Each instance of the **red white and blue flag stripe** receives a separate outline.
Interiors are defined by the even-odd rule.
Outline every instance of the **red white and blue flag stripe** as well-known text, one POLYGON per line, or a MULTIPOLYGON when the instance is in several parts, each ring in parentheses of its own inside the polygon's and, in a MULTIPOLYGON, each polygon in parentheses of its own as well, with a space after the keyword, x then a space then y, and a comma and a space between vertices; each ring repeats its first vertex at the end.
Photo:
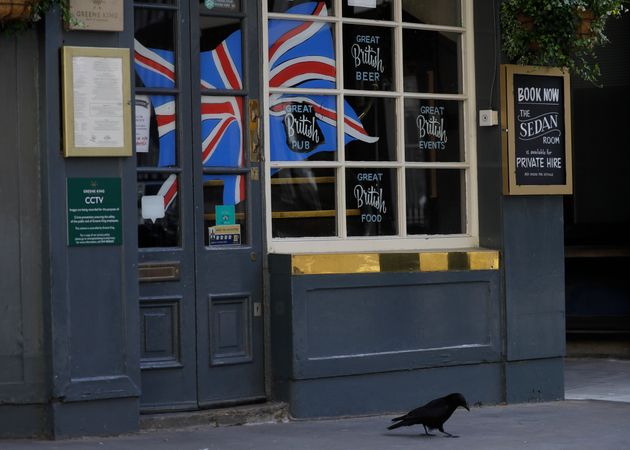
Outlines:
MULTIPOLYGON (((202 157, 204 166, 223 167, 244 167, 244 149, 242 128, 243 106, 242 97, 230 96, 203 96, 201 103, 202 139, 202 157)), ((235 32, 213 50, 201 53, 201 88, 239 90, 243 89, 242 74, 240 32, 235 32)), ((135 46, 135 64, 136 72, 146 88, 175 88, 174 53, 170 51, 146 48, 136 39, 135 46)), ((159 146, 160 147, 158 167, 176 166, 176 130, 175 97, 170 95, 150 95, 151 101, 158 126, 159 146)), ((204 180, 219 179, 224 182, 223 204, 236 204, 245 199, 245 178, 241 175, 205 175, 204 180)), ((169 177, 162 187, 165 192, 170 192, 169 206, 177 192, 177 183, 169 177)))
MULTIPOLYGON (((286 20, 269 20, 269 87, 274 88, 335 88, 336 70, 334 51, 334 42, 330 23, 325 22, 286 20)), ((273 94, 270 98, 270 127, 271 161, 294 161, 303 160, 316 153, 327 151, 336 151, 337 116, 335 96, 315 95, 273 94), (286 131, 283 123, 287 111, 295 104, 308 105, 314 113, 323 136, 323 141, 311 152, 294 152, 287 146, 286 131)), ((369 136, 354 110, 348 103, 344 101, 344 143, 359 140, 369 143, 378 142, 378 137, 369 136)), ((324 2, 306 2, 288 9, 286 13, 318 16, 327 16, 328 12, 324 2)))
MULTIPOLYGON (((216 96, 202 95, 201 106, 202 159, 205 167, 227 167, 231 168, 244 166, 243 119, 244 115, 243 98, 239 96, 216 96)), ((241 35, 240 30, 231 34, 214 49, 200 54, 200 68, 201 88, 207 90, 215 89, 236 90, 243 90, 242 72, 241 35)), ((223 204, 236 205, 245 199, 245 177, 241 175, 205 175, 204 180, 222 180, 224 184, 223 197, 223 204)))
POLYGON ((134 60, 136 72, 146 87, 157 88, 171 88, 175 87, 174 53, 172 51, 148 48, 143 45, 136 39, 134 43, 134 60))
MULTIPOLYGON (((269 87, 274 88, 316 88, 323 89, 335 87, 336 69, 332 31, 330 23, 317 21, 269 20, 269 87)), ((271 159, 275 161, 303 160, 315 153, 326 151, 336 151, 337 116, 335 95, 311 95, 274 94, 270 96, 270 123, 271 159), (312 152, 301 153, 292 151, 287 144, 284 117, 290 105, 298 103, 311 106, 324 139, 312 152)), ((204 166, 232 168, 244 166, 243 120, 244 116, 243 96, 203 95, 201 101, 202 158, 204 166)), ((200 54, 200 86, 202 90, 243 90, 241 30, 234 32, 214 49, 200 54)), ((136 72, 147 88, 175 88, 174 53, 166 50, 150 49, 135 41, 135 62, 136 72)), ((157 119, 160 142, 159 166, 176 165, 175 138, 175 97, 166 95, 152 95, 151 99, 157 119)), ((377 142, 378 138, 369 136, 352 107, 344 102, 344 143, 359 140, 369 143, 377 142)), ((222 179, 224 183, 223 204, 237 204, 245 199, 245 177, 241 175, 205 175, 204 179, 222 179)), ((328 16, 325 2, 306 2, 290 8, 286 13, 316 16, 328 16)))
MULTIPOLYGON (((135 39, 134 48, 134 60, 135 72, 146 88, 175 88, 175 78, 174 55, 172 51, 147 48, 135 39)), ((159 146, 158 167, 176 166, 176 122, 175 97, 171 95, 150 95, 151 104, 156 118, 158 128, 159 146)), ((172 204, 177 194, 178 187, 176 175, 170 175, 160 188, 158 193, 164 195, 164 202, 165 210, 172 204)))

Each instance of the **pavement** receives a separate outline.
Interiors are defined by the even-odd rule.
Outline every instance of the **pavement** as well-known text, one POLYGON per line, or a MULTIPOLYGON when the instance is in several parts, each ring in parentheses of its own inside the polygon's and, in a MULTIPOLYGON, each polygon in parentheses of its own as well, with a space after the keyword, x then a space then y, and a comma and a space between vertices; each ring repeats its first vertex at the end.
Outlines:
POLYGON ((57 441, 0 441, 0 450, 37 449, 77 449, 234 450, 364 450, 433 449, 630 449, 630 399, 625 393, 630 385, 630 362, 609 360, 567 360, 566 371, 567 396, 600 397, 604 392, 607 398, 594 400, 589 399, 539 403, 475 407, 469 412, 459 408, 445 425, 445 430, 460 437, 448 438, 438 432, 432 437, 424 436, 422 427, 410 427, 387 431, 392 415, 330 420, 315 420, 235 426, 220 426, 208 425, 174 429, 145 430, 139 433, 108 438, 87 438, 57 441))
POLYGON ((566 359, 565 364, 565 399, 578 400, 588 399, 621 402, 630 402, 630 360, 598 359, 585 359, 566 359))

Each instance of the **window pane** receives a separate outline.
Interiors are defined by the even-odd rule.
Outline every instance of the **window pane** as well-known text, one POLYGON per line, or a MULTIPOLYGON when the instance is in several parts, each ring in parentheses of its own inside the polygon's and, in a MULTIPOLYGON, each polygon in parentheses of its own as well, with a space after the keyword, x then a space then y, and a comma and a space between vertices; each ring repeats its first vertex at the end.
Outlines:
POLYGON ((293 87, 327 89, 336 88, 336 66, 334 50, 334 38, 331 24, 320 22, 310 22, 283 20, 269 20, 269 87, 274 88, 289 88, 293 87))
POLYGON ((392 29, 383 27, 372 27, 361 25, 344 24, 343 28, 344 54, 344 88, 348 89, 388 91, 396 89, 393 80, 394 50, 392 44, 392 29))
POLYGON ((465 207, 464 203, 465 193, 464 170, 452 169, 406 169, 407 234, 460 234, 465 233, 465 207))
POLYGON ((272 223, 272 231, 273 237, 313 237, 336 236, 336 178, 334 169, 285 168, 280 170, 273 174, 271 179, 272 223))
POLYGON ((393 9, 391 0, 343 0, 343 15, 347 17, 380 20, 392 20, 392 13, 393 9))
POLYGON ((242 118, 244 114, 242 97, 226 96, 201 96, 201 124, 202 162, 205 167, 244 167, 244 146, 243 141, 242 118))
POLYGON ((135 29, 134 55, 136 76, 136 86, 151 88, 175 88, 175 75, 174 16, 172 11, 136 8, 134 11, 135 29))
POLYGON ((460 77, 460 44, 461 36, 456 33, 448 33, 433 31, 405 29, 403 33, 403 64, 404 90, 408 92, 443 93, 461 93, 462 89, 460 77))
POLYGON ((239 11, 241 7, 241 0, 200 0, 199 2, 200 10, 203 11, 213 11, 211 12, 220 11, 239 11))
POLYGON ((396 211, 397 187, 395 169, 355 168, 348 168, 346 172, 347 236, 380 236, 397 234, 396 211))
POLYGON ((460 4, 461 0, 402 0, 403 17, 403 21, 407 22, 436 25, 461 26, 461 13, 460 4))
POLYGON ((336 97, 330 96, 270 95, 270 113, 269 120, 271 161, 331 160, 336 158, 337 143, 337 128, 336 97))
POLYGON ((203 188, 204 202, 204 226, 205 232, 204 241, 206 246, 231 245, 247 244, 246 213, 247 209, 246 194, 246 175, 234 174, 205 174, 203 188))
POLYGON ((268 0, 268 11, 272 12, 294 14, 301 14, 322 16, 333 15, 333 0, 318 1, 308 0, 268 0))
POLYGON ((464 155, 463 134, 459 131, 463 128, 462 103, 457 101, 405 99, 405 155, 406 161, 421 162, 457 162, 464 161, 464 155))
POLYGON ((346 159, 354 161, 391 161, 396 160, 396 100, 392 98, 366 97, 354 97, 346 96, 345 101, 345 141, 346 159))
POLYGON ((136 95, 135 103, 136 158, 138 167, 172 167, 177 165, 176 114, 176 100, 174 96, 164 95, 136 95))
POLYGON ((243 88, 242 52, 240 20, 236 19, 216 18, 208 16, 201 16, 200 21, 201 32, 200 37, 200 67, 201 87, 207 89, 232 89, 237 90, 243 88))
POLYGON ((177 175, 173 174, 163 174, 142 172, 137 175, 138 185, 138 242, 140 248, 155 247, 175 247, 180 246, 180 209, 178 200, 179 182, 177 175))

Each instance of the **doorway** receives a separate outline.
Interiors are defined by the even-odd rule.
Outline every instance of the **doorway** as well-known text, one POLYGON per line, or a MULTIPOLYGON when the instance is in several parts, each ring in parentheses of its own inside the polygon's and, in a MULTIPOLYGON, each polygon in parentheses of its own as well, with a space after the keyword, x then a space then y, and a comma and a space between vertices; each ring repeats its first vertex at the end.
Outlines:
POLYGON ((141 407, 144 412, 197 409, 219 405, 250 402, 265 399, 263 354, 262 279, 262 224, 257 137, 250 133, 250 118, 257 121, 260 86, 257 70, 250 70, 259 66, 259 31, 257 3, 234 0, 205 2, 191 1, 142 2, 135 5, 136 143, 137 171, 142 391, 141 407))
POLYGON ((565 243, 567 356, 584 356, 630 358, 630 286, 627 281, 630 264, 630 219, 628 171, 630 167, 630 154, 627 147, 627 128, 630 121, 630 112, 627 107, 630 97, 630 62, 627 57, 630 47, 630 19, 627 15, 617 20, 610 20, 607 26, 607 34, 611 42, 597 51, 602 74, 601 88, 574 78, 572 82, 574 175, 574 195, 565 197, 565 243))

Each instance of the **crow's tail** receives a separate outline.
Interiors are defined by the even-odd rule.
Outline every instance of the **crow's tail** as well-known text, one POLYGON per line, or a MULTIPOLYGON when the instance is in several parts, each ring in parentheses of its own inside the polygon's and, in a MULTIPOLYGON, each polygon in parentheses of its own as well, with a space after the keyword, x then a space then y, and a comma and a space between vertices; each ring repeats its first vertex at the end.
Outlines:
POLYGON ((407 422, 401 421, 391 425, 386 429, 391 430, 392 430, 400 427, 408 425, 405 423, 407 422))

